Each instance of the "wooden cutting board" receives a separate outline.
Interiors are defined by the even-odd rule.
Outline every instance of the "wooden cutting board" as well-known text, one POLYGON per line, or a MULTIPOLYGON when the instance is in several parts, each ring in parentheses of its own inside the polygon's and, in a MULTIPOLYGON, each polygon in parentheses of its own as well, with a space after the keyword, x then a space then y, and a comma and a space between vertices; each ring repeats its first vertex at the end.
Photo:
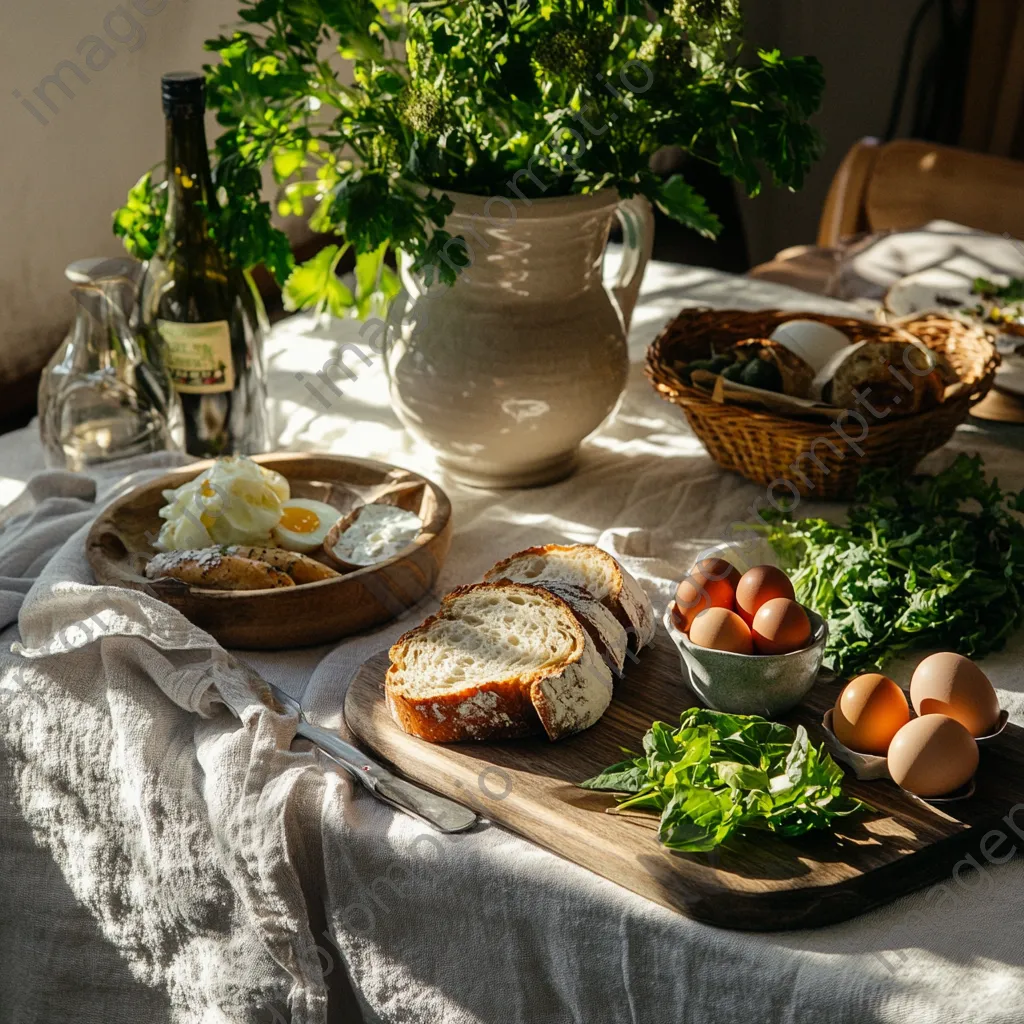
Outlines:
MULTIPOLYGON (((860 782, 847 774, 848 791, 870 803, 877 811, 841 821, 836 830, 788 840, 766 833, 735 841, 707 855, 667 852, 657 841, 654 819, 604 813, 615 801, 607 794, 579 790, 574 784, 621 759, 620 747, 640 750, 642 737, 654 719, 677 723, 680 712, 700 703, 682 680, 677 652, 661 630, 655 643, 630 664, 606 715, 591 730, 553 744, 541 739, 474 744, 433 745, 404 733, 393 723, 383 701, 383 678, 389 662, 385 653, 364 664, 347 692, 345 718, 356 738, 412 779, 468 805, 486 817, 639 894, 693 918, 726 928, 767 931, 826 925, 847 919, 931 883, 949 879, 956 864, 969 854, 985 867, 979 841, 994 827, 1018 841, 1003 819, 1024 797, 1024 729, 1012 725, 983 749, 974 797, 938 808, 910 798, 889 781, 860 782)), ((815 742, 823 740, 822 715, 834 703, 842 684, 833 677, 823 675, 803 706, 783 719, 788 725, 804 724, 815 742)), ((986 848, 1001 857, 1011 844, 994 847, 991 837, 986 848)), ((1024 808, 1014 818, 1024 836, 1024 808)))

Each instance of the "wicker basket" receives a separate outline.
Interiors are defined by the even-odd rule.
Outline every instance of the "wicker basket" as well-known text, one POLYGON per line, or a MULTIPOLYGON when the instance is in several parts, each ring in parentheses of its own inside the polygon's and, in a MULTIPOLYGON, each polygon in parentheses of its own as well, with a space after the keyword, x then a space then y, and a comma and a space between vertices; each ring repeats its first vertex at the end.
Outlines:
POLYGON ((999 360, 994 344, 982 329, 939 316, 929 315, 891 325, 823 315, 793 312, 692 309, 684 311, 661 332, 648 351, 646 373, 662 396, 682 408, 693 430, 718 464, 770 489, 773 504, 797 495, 833 499, 850 499, 863 468, 898 465, 910 472, 923 456, 947 442, 972 408, 990 389, 999 360), (735 404, 715 402, 707 392, 683 382, 677 373, 684 365, 749 337, 768 337, 779 324, 791 319, 815 319, 844 331, 853 340, 906 340, 906 331, 943 356, 967 386, 936 408, 914 415, 873 420, 858 412, 839 424, 787 417, 735 404))

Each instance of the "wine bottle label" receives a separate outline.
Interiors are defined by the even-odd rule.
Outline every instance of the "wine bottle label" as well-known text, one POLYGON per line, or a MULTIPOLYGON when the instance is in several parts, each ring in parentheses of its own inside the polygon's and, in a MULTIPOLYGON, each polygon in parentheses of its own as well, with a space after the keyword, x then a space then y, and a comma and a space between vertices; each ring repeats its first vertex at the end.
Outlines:
POLYGON ((227 320, 202 323, 185 323, 157 320, 157 327, 165 345, 166 364, 174 386, 178 392, 186 394, 218 393, 232 391, 236 383, 231 351, 230 329, 227 320))

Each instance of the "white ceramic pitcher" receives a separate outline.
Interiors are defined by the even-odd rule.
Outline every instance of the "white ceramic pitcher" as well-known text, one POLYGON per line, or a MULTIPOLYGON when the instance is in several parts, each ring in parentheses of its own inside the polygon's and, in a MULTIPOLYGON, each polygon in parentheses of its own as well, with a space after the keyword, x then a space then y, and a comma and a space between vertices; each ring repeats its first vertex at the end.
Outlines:
POLYGON ((444 468, 461 481, 483 487, 517 487, 550 483, 573 472, 581 441, 614 411, 628 378, 627 337, 629 324, 653 241, 653 218, 646 198, 620 199, 616 191, 607 190, 589 195, 533 200, 449 194, 456 205, 444 228, 467 241, 471 261, 452 287, 437 284, 427 289, 402 261, 403 290, 392 305, 386 362, 394 407, 404 426, 434 447, 444 468), (624 252, 618 279, 609 289, 602 281, 603 256, 611 221, 617 214, 623 224, 624 252))

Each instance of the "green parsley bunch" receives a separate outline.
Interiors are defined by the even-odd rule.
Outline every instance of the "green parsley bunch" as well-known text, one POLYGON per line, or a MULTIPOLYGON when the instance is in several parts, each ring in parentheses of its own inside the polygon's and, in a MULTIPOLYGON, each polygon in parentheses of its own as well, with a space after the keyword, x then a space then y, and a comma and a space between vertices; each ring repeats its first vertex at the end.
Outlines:
MULTIPOLYGON (((582 194, 612 187, 624 197, 642 193, 671 217, 706 236, 716 236, 721 222, 679 174, 665 181, 649 170, 650 157, 670 144, 716 166, 755 196, 765 180, 796 190, 821 149, 819 137, 807 121, 820 104, 824 81, 818 61, 808 57, 784 58, 777 50, 744 55, 739 0, 242 0, 240 28, 206 43, 220 60, 207 68, 209 97, 223 131, 216 143, 217 178, 228 198, 217 231, 237 259, 265 263, 286 283, 289 304, 326 307, 338 315, 365 307, 367 297, 332 284, 333 269, 349 245, 360 259, 360 277, 385 301, 396 285, 382 261, 387 249, 402 250, 426 276, 452 284, 460 269, 444 225, 452 206, 448 192, 533 198, 582 194), (346 241, 329 259, 292 270, 283 237, 270 224, 270 207, 259 199, 259 170, 267 164, 280 185, 279 212, 308 217, 314 230, 339 233, 346 241)), ((145 257, 157 231, 162 194, 144 177, 114 222, 128 249, 145 257)))

